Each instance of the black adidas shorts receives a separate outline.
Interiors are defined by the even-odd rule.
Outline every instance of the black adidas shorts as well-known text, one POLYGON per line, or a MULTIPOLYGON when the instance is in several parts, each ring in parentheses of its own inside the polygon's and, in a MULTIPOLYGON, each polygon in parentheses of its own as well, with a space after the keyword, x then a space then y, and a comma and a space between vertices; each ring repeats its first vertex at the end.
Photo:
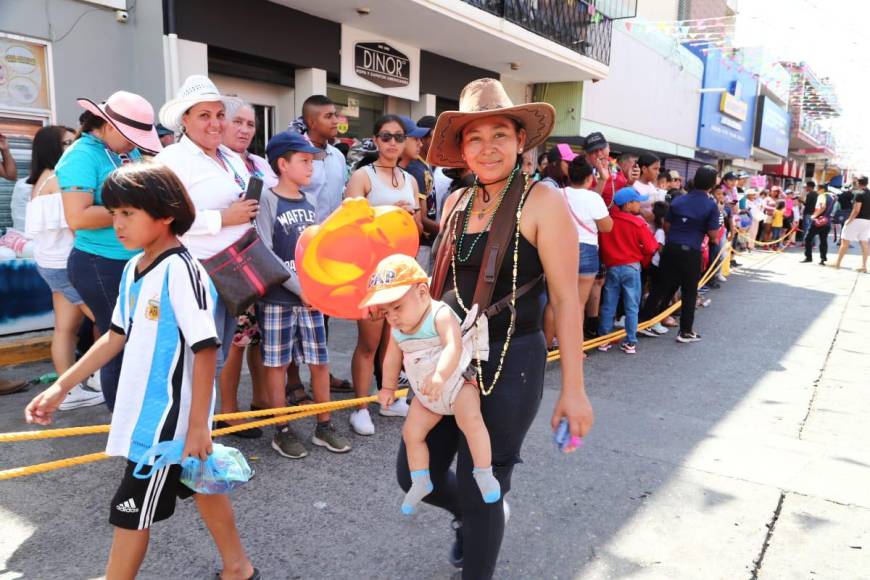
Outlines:
POLYGON ((149 479, 138 479, 133 474, 136 466, 136 462, 128 461, 122 480, 111 502, 109 522, 113 525, 121 528, 134 530, 150 528, 152 523, 166 519, 173 515, 177 498, 185 499, 191 497, 195 492, 180 482, 181 469, 180 465, 172 465, 156 470, 149 479))

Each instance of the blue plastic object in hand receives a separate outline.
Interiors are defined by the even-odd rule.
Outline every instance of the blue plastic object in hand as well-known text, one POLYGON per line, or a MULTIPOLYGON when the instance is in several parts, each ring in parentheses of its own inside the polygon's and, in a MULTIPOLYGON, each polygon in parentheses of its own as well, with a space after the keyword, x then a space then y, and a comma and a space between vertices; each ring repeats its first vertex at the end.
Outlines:
POLYGON ((156 470, 168 465, 180 464, 182 469, 180 481, 197 493, 212 494, 226 493, 246 483, 252 475, 252 471, 242 453, 237 449, 219 444, 213 444, 213 451, 205 461, 195 457, 189 457, 182 462, 182 457, 185 441, 173 440, 159 443, 147 451, 136 465, 134 476, 140 479, 149 479, 156 470), (153 459, 153 465, 147 464, 153 459))
POLYGON ((583 439, 579 437, 570 435, 569 425, 567 419, 563 418, 560 422, 558 427, 553 436, 554 442, 558 449, 565 453, 570 444, 575 449, 582 446, 583 439))
POLYGON ((252 471, 244 456, 238 449, 218 444, 213 444, 213 451, 204 462, 197 457, 188 457, 182 464, 181 482, 198 493, 209 494, 219 494, 226 493, 242 485, 250 480, 252 471))

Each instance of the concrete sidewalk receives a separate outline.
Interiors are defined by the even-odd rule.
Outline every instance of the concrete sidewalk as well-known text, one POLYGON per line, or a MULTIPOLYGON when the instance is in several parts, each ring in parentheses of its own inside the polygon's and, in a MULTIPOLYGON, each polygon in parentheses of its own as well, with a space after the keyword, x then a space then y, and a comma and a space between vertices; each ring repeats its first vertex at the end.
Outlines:
MULTIPOLYGON (((675 343, 671 334, 641 341, 636 357, 617 352, 592 353, 586 363, 586 381, 598 419, 581 452, 563 457, 552 446, 548 423, 559 386, 559 365, 549 366, 543 405, 526 441, 509 498, 512 509, 496 577, 504 579, 666 578, 671 579, 870 579, 870 441, 866 436, 870 407, 870 276, 799 263, 798 252, 771 257, 750 255, 695 320, 704 341, 686 346, 675 343)), ((309 445, 311 456, 298 462, 279 458, 265 440, 224 442, 239 447, 257 468, 257 477, 233 496, 244 541, 265 578, 356 579, 449 578, 455 573, 445 559, 452 537, 448 516, 429 506, 410 519, 399 514, 401 496, 393 475, 401 421, 378 417, 372 406, 378 433, 370 438, 351 437, 356 449, 340 457, 309 445)), ((117 459, 0 484, 0 578, 100 578, 112 536, 106 513, 123 462, 117 459)), ((181 504, 172 520, 156 525, 141 578, 208 578, 220 566, 215 550, 192 505, 181 504)), ((2 445, 2 468, 101 450, 103 437, 80 438, 2 445)), ((337 376, 347 377, 356 328, 347 322, 333 324, 330 345, 337 376)), ((21 411, 32 391, 0 398, 0 431, 24 430, 21 411)), ((57 426, 106 423, 109 414, 93 407, 62 414, 57 426)), ((349 432, 346 411, 334 415, 339 430, 349 432)), ((314 423, 303 419, 298 432, 309 435, 314 423)), ((3 370, 38 375, 42 367, 3 370)), ((241 399, 249 398, 250 388, 243 385, 241 399)), ((854 255, 844 265, 854 268, 854 255)))

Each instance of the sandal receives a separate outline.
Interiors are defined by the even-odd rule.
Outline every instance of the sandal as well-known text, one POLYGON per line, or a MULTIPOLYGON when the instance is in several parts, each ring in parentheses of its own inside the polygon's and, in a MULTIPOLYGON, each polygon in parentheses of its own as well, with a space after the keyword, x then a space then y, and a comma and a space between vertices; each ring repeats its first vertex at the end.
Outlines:
POLYGON ((301 382, 293 385, 288 384, 285 388, 286 399, 288 406, 304 405, 313 404, 314 402, 312 398, 307 394, 305 387, 301 382))
POLYGON ((351 384, 348 380, 340 379, 330 374, 330 390, 333 392, 346 392, 348 393, 353 392, 353 388, 351 384))
POLYGON ((26 381, 22 380, 0 379, 0 395, 8 395, 16 393, 26 389, 30 384, 26 381))
POLYGON ((863 273, 867 273, 867 269, 862 267, 863 268, 860 268, 856 269, 856 272, 863 273))

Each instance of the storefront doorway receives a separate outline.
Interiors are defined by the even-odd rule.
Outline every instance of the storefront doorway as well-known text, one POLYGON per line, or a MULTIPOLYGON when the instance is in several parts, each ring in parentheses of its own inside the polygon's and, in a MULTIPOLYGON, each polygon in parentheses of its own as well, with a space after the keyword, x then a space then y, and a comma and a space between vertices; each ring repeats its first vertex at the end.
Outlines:
POLYGON ((350 90, 330 84, 327 88, 327 96, 335 103, 340 120, 339 131, 339 138, 347 141, 349 145, 354 141, 372 137, 375 120, 384 114, 385 106, 385 97, 358 90, 350 90))

